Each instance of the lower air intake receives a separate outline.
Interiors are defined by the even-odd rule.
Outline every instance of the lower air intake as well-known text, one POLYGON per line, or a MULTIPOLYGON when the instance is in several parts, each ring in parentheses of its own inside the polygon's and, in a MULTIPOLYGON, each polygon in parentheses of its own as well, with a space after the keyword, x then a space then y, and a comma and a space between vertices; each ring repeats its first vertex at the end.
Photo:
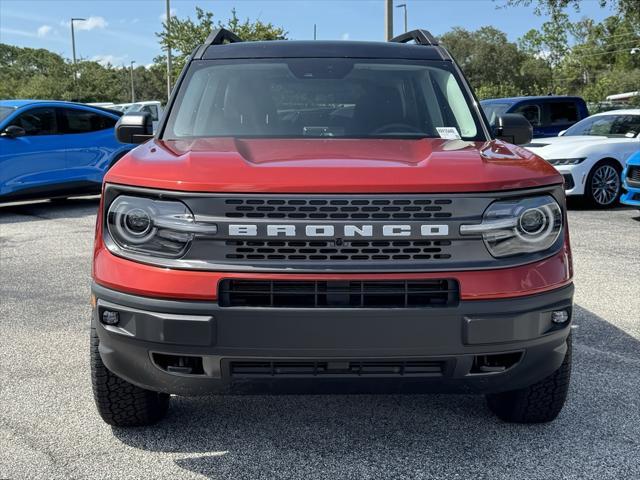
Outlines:
POLYGON ((381 377, 418 377, 441 376, 443 372, 444 362, 415 360, 407 361, 330 361, 230 361, 230 372, 232 377, 254 378, 259 377, 295 377, 299 378, 312 377, 360 377, 364 376, 381 377))
POLYGON ((219 288, 219 302, 221 307, 311 308, 408 308, 449 307, 456 306, 459 301, 459 288, 457 280, 381 281, 268 281, 227 279, 222 281, 219 288))

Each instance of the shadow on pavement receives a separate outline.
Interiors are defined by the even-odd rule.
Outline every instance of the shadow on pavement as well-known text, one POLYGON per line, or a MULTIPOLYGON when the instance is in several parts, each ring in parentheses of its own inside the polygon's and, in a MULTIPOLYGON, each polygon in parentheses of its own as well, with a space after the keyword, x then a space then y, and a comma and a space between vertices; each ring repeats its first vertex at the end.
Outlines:
POLYGON ((567 199, 567 206, 569 210, 602 212, 605 213, 608 211, 617 211, 630 210, 634 208, 630 206, 618 203, 615 207, 607 209, 596 208, 592 205, 585 199, 580 197, 574 196, 568 196, 567 199))
POLYGON ((60 201, 43 201, 0 204, 0 223, 18 223, 43 220, 67 218, 79 218, 96 213, 100 200, 100 196, 93 196, 91 197, 73 198, 60 201))
POLYGON ((386 478, 588 478, 640 478, 637 456, 640 445, 640 342, 586 309, 576 306, 574 325, 574 368, 569 402, 556 422, 542 425, 514 425, 502 423, 489 412, 482 397, 466 395, 356 395, 222 396, 191 398, 174 397, 169 417, 158 425, 145 429, 113 429, 114 435, 125 444, 140 449, 174 454, 176 464, 183 469, 212 478, 386 478))

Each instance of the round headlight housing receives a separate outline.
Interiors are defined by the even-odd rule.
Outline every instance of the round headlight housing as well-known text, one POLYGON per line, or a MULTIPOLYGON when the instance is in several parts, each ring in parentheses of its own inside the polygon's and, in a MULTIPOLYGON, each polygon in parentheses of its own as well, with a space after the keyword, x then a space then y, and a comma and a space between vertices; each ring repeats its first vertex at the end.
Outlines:
POLYGON ((194 237, 194 232, 186 231, 194 222, 194 216, 183 202, 177 201, 171 201, 125 195, 121 195, 116 198, 109 207, 106 218, 107 229, 111 238, 119 248, 128 251, 143 254, 166 257, 178 257, 184 254, 194 237))
POLYGON ((496 201, 484 212, 482 224, 461 225, 460 229, 461 235, 482 235, 485 244, 491 255, 497 258, 529 253, 541 252, 549 249, 555 244, 562 230, 563 224, 563 216, 561 207, 553 197, 549 195, 542 196, 496 201))

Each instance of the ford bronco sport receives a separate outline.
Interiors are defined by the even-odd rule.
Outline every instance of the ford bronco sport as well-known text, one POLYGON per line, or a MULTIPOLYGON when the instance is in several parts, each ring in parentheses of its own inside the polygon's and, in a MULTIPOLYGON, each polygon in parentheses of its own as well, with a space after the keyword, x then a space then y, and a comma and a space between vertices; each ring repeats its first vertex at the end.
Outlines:
POLYGON ((243 42, 229 31, 217 30, 190 56, 155 135, 148 114, 122 116, 115 131, 120 141, 142 143, 107 172, 97 223, 93 267, 91 341, 92 382, 98 411, 107 423, 122 426, 156 423, 167 411, 171 395, 260 391, 403 391, 427 390, 486 393, 489 408, 503 420, 513 422, 545 422, 556 418, 566 400, 571 364, 572 269, 562 176, 548 163, 518 146, 531 140, 531 126, 521 115, 501 115, 492 131, 458 65, 427 31, 416 30, 386 42, 243 42))

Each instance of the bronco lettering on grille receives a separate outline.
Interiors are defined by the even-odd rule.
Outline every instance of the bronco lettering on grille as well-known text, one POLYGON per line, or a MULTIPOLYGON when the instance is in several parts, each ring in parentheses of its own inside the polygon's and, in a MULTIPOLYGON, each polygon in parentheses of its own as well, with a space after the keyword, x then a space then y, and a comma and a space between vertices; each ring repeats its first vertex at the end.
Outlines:
MULTIPOLYGON (((350 224, 340 225, 333 225, 329 224, 315 225, 276 224, 261 226, 266 237, 295 237, 299 235, 314 238, 322 238, 341 237, 348 238, 361 237, 365 238, 380 237, 406 237, 410 236, 435 237, 447 236, 449 232, 449 225, 423 224, 404 224, 380 225, 366 224, 354 225, 350 224)), ((258 224, 229 224, 228 229, 228 235, 234 237, 257 237, 260 233, 258 224)))

